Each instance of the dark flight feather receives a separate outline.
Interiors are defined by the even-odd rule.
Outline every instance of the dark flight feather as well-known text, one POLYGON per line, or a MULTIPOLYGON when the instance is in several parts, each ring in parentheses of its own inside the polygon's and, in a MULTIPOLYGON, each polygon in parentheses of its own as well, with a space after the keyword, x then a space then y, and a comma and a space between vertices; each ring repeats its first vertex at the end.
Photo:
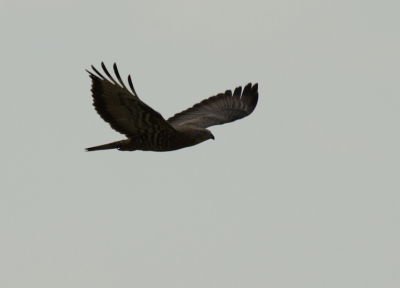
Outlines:
POLYGON ((242 87, 237 87, 232 95, 231 90, 227 90, 224 94, 221 93, 204 100, 188 109, 176 114, 167 120, 172 126, 189 125, 200 128, 205 128, 216 125, 219 125, 235 121, 251 114, 254 110, 258 101, 258 85, 257 83, 253 85, 250 83, 245 86, 242 94, 242 87))

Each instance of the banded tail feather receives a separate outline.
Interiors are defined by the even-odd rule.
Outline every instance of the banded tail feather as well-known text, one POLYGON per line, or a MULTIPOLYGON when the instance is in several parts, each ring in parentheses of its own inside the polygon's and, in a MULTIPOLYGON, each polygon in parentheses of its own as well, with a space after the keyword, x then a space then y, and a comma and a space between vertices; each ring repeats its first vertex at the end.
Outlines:
POLYGON ((120 150, 129 150, 127 149, 126 149, 130 142, 130 140, 122 140, 118 141, 102 145, 86 148, 86 152, 88 152, 100 150, 119 149, 120 150))

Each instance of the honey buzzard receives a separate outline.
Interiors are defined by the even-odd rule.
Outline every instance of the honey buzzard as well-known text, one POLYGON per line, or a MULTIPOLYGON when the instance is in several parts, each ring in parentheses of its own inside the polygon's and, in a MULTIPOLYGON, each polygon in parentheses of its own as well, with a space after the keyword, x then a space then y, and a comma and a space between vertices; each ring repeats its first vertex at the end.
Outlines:
POLYGON ((121 151, 132 151, 136 150, 153 151, 172 151, 196 145, 209 139, 215 139, 212 133, 206 128, 215 125, 219 125, 235 121, 251 114, 257 105, 258 97, 258 84, 247 84, 242 91, 242 87, 237 87, 232 94, 231 89, 204 100, 190 108, 177 114, 166 120, 157 112, 140 100, 133 87, 130 75, 128 77, 128 81, 131 91, 125 86, 119 74, 115 63, 113 67, 118 82, 111 76, 103 63, 100 63, 109 80, 105 77, 92 66, 94 73, 87 71, 92 81, 92 89, 93 104, 98 114, 115 130, 125 135, 127 139, 89 148, 85 151, 91 151, 111 149, 117 149, 121 151))

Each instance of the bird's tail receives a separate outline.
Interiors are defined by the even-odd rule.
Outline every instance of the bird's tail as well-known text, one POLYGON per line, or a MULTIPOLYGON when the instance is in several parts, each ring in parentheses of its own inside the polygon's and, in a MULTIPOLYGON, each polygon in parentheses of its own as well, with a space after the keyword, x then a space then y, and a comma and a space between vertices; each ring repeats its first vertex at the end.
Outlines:
POLYGON ((129 150, 131 149, 126 149, 129 143, 129 140, 120 140, 122 141, 118 141, 102 145, 92 147, 84 149, 87 151, 87 152, 101 150, 115 149, 124 150, 129 150))

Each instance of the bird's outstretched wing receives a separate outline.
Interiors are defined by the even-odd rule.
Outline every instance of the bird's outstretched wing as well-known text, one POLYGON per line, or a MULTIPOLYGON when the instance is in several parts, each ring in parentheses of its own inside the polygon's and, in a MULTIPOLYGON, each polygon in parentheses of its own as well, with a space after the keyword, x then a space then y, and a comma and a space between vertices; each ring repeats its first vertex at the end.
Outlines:
POLYGON ((95 109, 104 121, 108 122, 113 129, 125 135, 129 138, 144 134, 152 134, 163 133, 172 134, 176 132, 174 128, 164 120, 161 114, 154 110, 139 99, 133 87, 130 75, 128 76, 128 80, 132 93, 127 89, 120 76, 115 63, 113 68, 119 83, 116 82, 107 70, 103 62, 101 65, 109 80, 105 77, 92 66, 92 68, 96 74, 88 71, 92 80, 92 90, 93 104, 95 109))
POLYGON ((257 105, 258 99, 258 85, 257 83, 253 85, 250 83, 244 87, 242 94, 242 87, 237 87, 234 91, 233 96, 231 90, 227 90, 225 93, 221 93, 204 100, 201 102, 186 110, 176 114, 166 121, 173 126, 188 125, 200 128, 206 128, 210 126, 223 124, 235 121, 251 114, 257 105))

